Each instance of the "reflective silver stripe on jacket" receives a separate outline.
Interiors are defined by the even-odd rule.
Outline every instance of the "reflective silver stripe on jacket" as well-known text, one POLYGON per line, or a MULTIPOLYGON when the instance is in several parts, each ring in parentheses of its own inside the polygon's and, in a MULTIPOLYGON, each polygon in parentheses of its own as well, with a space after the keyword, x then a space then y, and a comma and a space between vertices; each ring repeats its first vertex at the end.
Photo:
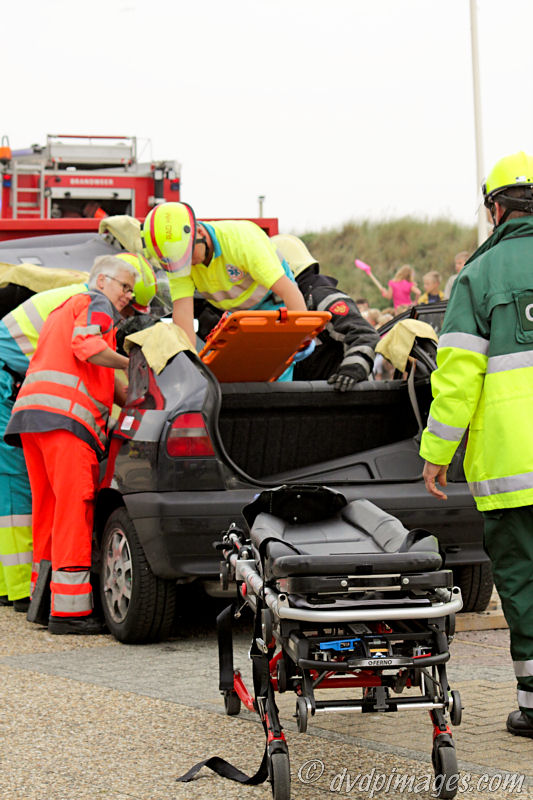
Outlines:
POLYGON ((75 389, 80 380, 79 376, 54 370, 40 370, 27 375, 25 382, 28 385, 42 381, 45 382, 55 383, 75 389))
POLYGON ((80 326, 74 328, 72 334, 72 340, 77 336, 97 335, 101 334, 101 327, 98 325, 89 325, 84 327, 80 326))
POLYGON ((533 676, 533 660, 528 660, 526 661, 513 661, 513 664, 516 677, 526 677, 533 676))
POLYGON ((42 381, 59 384, 71 388, 75 389, 87 396, 98 409, 106 420, 109 414, 109 410, 107 406, 94 398, 87 389, 80 377, 72 374, 53 370, 41 370, 28 375, 25 382, 28 385, 42 381))
POLYGON ((487 364, 487 373, 494 373, 529 367, 533 367, 533 351, 522 352, 506 354, 489 358, 487 364))
MULTIPOLYGON (((14 408, 15 412, 25 407, 38 405, 47 407, 51 412, 60 411, 70 412, 75 417, 86 422, 102 444, 106 443, 106 436, 100 429, 95 417, 90 411, 80 404, 76 403, 71 407, 71 401, 68 399, 61 398, 56 395, 51 395, 42 393, 38 393, 25 397, 19 397, 14 408)), ((104 423, 106 422, 109 415, 107 412, 104 418, 104 423)))
POLYGON ((345 357, 349 357, 353 354, 359 354, 366 355, 372 362, 375 356, 373 348, 367 345, 352 345, 346 350, 345 357))
POLYGON ((481 497, 490 496, 504 493, 524 490, 533 488, 533 471, 512 476, 490 479, 474 482, 469 482, 469 486, 471 491, 474 496, 481 497))
POLYGON ((353 355, 347 356, 343 359, 339 367, 357 364, 363 366, 367 372, 371 369, 368 362, 362 355, 354 354, 353 355))
MULTIPOLYGON (((241 295, 251 286, 256 282, 250 275, 246 275, 240 284, 232 287, 228 290, 221 290, 211 293, 203 291, 201 293, 205 298, 210 299, 220 303, 226 300, 238 298, 241 295)), ((240 307, 242 309, 250 308, 260 302, 270 290, 259 283, 249 298, 243 301, 240 307)))
POLYGON ((53 570, 51 580, 55 583, 72 586, 84 584, 90 584, 90 570, 79 570, 75 571, 57 570, 53 570))
POLYGON ((443 440, 453 442, 460 442, 461 439, 466 429, 465 427, 457 427, 445 424, 436 420, 429 414, 428 419, 427 427, 430 433, 431 433, 443 440))
MULTIPOLYGON (((100 442, 105 445, 106 441, 106 435, 101 431, 97 425, 94 415, 87 409, 83 406, 75 402, 71 413, 80 419, 86 422, 97 435, 100 442)), ((108 414, 103 420, 106 422, 108 414)))
POLYGON ((11 314, 8 314, 2 319, 12 337, 25 355, 32 355, 35 349, 35 345, 22 330, 19 324, 11 314))
POLYGON ((4 554, 0 554, 0 562, 3 567, 8 567, 28 564, 32 564, 33 555, 33 551, 25 551, 27 552, 22 552, 8 555, 4 554))
POLYGON ((72 402, 68 399, 61 398, 56 395, 41 393, 37 393, 29 396, 22 397, 18 397, 14 407, 15 411, 27 406, 40 405, 46 406, 54 410, 68 411, 72 402))
POLYGON ((40 312, 31 299, 24 303, 23 307, 23 311, 26 315, 28 319, 35 329, 38 334, 40 333, 44 324, 45 320, 40 312))
POLYGON ((101 413, 105 420, 109 415, 109 410, 107 406, 94 398, 87 389, 82 380, 78 387, 78 391, 79 391, 87 396, 91 401, 98 409, 101 413))
POLYGON ((439 350, 445 347, 452 347, 462 349, 481 354, 487 355, 489 348, 489 341, 481 337, 471 334, 456 332, 442 335, 439 340, 438 347, 439 350))
POLYGON ((518 705, 523 708, 529 708, 533 709, 533 692, 530 692, 522 690, 517 690, 518 705))
POLYGON ((0 516, 0 528, 23 527, 27 527, 32 525, 32 514, 16 514, 14 515, 6 515, 0 516))
POLYGON ((341 292, 334 292, 323 299, 317 306, 317 311, 325 311, 327 308, 329 306, 337 300, 341 300, 346 301, 346 294, 341 292))

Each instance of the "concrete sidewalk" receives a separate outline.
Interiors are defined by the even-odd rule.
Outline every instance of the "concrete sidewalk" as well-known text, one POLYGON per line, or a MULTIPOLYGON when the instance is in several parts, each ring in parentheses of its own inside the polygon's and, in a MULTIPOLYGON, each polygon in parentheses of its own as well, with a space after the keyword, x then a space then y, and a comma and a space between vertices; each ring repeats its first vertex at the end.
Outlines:
MULTIPOLYGON (((226 717, 218 690, 218 656, 213 622, 182 626, 181 635, 169 642, 147 646, 124 646, 109 637, 54 637, 8 608, 0 608, 0 797, 4 800, 141 800, 271 798, 270 786, 242 787, 203 769, 198 780, 186 785, 174 780, 194 763, 217 754, 252 775, 261 761, 265 741, 257 716, 244 711, 237 717, 226 717)), ((279 695, 279 705, 289 744, 293 799, 316 800, 332 797, 367 799, 373 796, 430 798, 432 727, 426 712, 406 712, 398 715, 324 714, 312 718, 307 735, 297 734, 294 722, 295 694, 279 695), (393 788, 395 779, 405 777, 405 791, 393 788)), ((508 630, 459 632, 452 646, 449 676, 452 688, 460 690, 464 706, 462 726, 453 729, 461 771, 462 789, 473 798, 533 798, 533 741, 510 736, 505 729, 506 714, 516 707, 515 681, 508 649, 508 630), (514 784, 503 788, 507 773, 521 775, 514 784)), ((235 663, 250 684, 247 654, 251 633, 237 634, 235 663)))

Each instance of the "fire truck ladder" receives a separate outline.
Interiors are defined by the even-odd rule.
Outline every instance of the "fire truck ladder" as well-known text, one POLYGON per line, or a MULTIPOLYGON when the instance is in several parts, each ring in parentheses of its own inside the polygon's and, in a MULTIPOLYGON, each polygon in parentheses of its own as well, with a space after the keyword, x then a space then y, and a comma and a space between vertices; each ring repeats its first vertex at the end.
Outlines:
POLYGON ((12 197, 13 217, 18 218, 24 215, 34 215, 38 211, 41 218, 45 216, 45 160, 30 162, 13 159, 12 164, 12 197), (37 176, 38 184, 36 187, 21 186, 19 180, 21 175, 30 175, 37 176), (23 201, 20 199, 21 195, 34 195, 36 199, 23 201))

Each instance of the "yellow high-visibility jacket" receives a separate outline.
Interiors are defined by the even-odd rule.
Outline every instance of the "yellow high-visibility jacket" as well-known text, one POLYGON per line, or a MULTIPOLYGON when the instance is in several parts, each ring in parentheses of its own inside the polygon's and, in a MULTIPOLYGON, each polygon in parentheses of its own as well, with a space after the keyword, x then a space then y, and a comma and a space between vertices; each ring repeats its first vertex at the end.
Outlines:
MULTIPOLYGON (((261 228, 251 221, 241 220, 222 220, 208 223, 201 221, 207 229, 213 242, 214 250, 213 257, 209 265, 199 264, 192 266, 190 275, 185 277, 169 274, 170 295, 173 301, 181 298, 193 296, 195 289, 215 307, 225 310, 244 310, 265 307, 265 301, 272 297, 271 288, 277 280, 285 275, 294 280, 288 264, 280 261, 274 245, 261 228)), ((272 307, 276 307, 275 298, 272 307)))
POLYGON ((440 338, 437 359, 438 368, 432 375, 433 400, 426 429, 423 434, 420 451, 421 457, 435 464, 448 465, 467 428, 468 434, 465 462, 465 474, 479 511, 533 505, 533 216, 527 216, 510 220, 496 230, 471 258, 454 283, 440 338))

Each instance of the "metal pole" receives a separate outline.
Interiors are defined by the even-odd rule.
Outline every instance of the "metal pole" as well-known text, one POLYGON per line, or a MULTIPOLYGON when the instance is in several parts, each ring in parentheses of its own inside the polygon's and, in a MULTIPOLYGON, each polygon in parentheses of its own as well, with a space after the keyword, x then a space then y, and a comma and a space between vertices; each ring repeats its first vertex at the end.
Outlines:
MULTIPOLYGON (((477 26, 477 0, 470 0, 471 43, 474 105, 475 137, 477 190, 476 195, 479 199, 480 188, 484 177, 482 134, 481 99, 480 94, 479 53, 478 45, 477 26)), ((488 237, 488 227, 487 223, 486 210, 481 201, 478 212, 478 246, 488 237)))
POLYGON ((259 197, 258 195, 259 209, 259 218, 263 218, 263 204, 266 196, 264 195, 260 195, 259 197))

